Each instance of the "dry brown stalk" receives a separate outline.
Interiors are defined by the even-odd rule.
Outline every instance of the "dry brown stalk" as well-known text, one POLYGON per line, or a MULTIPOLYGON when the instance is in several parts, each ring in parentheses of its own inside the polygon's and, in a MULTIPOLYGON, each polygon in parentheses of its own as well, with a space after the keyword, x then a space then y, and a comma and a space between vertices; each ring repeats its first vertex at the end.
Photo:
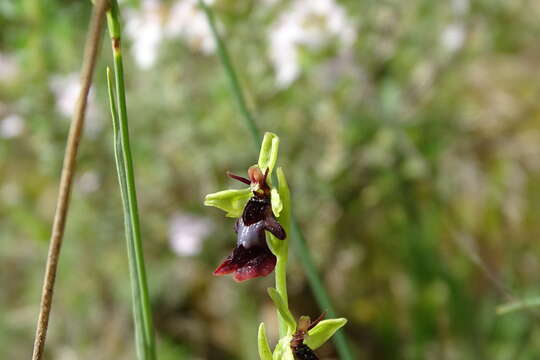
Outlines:
POLYGON ((91 84, 100 46, 105 17, 108 6, 108 0, 97 0, 93 10, 86 41, 81 76, 81 88, 72 120, 67 141, 60 183, 56 209, 53 223, 42 293, 39 317, 36 332, 32 360, 38 360, 42 359, 50 315, 57 269, 69 206, 69 202, 75 169, 77 153, 82 134, 87 104, 87 99, 91 84))

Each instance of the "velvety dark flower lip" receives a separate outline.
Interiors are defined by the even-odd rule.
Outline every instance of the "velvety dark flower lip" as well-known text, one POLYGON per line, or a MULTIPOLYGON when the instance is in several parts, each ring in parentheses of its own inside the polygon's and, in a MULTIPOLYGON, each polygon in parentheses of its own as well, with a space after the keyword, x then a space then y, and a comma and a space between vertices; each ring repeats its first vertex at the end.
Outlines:
POLYGON ((240 282, 254 278, 267 276, 269 274, 274 270, 277 259, 271 252, 268 247, 254 247, 247 249, 242 245, 238 245, 233 251, 214 272, 214 275, 220 276, 234 273, 233 278, 238 282, 240 282))
MULTIPOLYGON (((229 274, 235 272, 233 278, 237 281, 243 281, 254 278, 267 276, 274 270, 277 260, 274 254, 270 250, 266 242, 265 230, 269 231, 279 238, 285 238, 285 232, 281 226, 268 209, 271 205, 267 205, 264 211, 266 216, 255 217, 255 215, 245 215, 249 212, 244 210, 244 216, 238 218, 235 224, 235 230, 237 234, 237 245, 233 251, 213 273, 218 276, 229 274), (248 218, 251 222, 253 217, 260 220, 246 224, 244 218, 248 218)), ((248 203, 247 208, 260 206, 260 200, 254 197, 248 203), (251 206, 250 204, 257 203, 251 206)))
POLYGON ((244 208, 242 216, 238 218, 235 224, 235 231, 237 235, 237 245, 233 251, 213 273, 218 276, 234 273, 233 278, 237 281, 243 281, 254 278, 266 276, 274 270, 277 259, 267 246, 265 231, 269 231, 277 238, 283 240, 286 236, 285 231, 274 216, 271 203, 270 188, 266 181, 268 170, 264 173, 257 167, 251 167, 248 172, 249 179, 236 175, 228 173, 229 177, 250 185, 254 188, 253 195, 249 200, 244 208))

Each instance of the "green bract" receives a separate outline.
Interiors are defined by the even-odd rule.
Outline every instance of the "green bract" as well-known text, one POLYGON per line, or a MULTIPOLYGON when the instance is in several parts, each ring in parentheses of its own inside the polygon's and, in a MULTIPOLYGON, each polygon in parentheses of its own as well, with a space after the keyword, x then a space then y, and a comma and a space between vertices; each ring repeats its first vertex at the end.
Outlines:
POLYGON ((272 360, 272 353, 269 346, 267 339, 265 327, 264 323, 261 323, 259 327, 258 336, 258 347, 259 353, 261 360, 272 360))
POLYGON ((284 300, 275 288, 268 288, 268 293, 282 318, 284 319, 288 328, 287 331, 288 334, 293 334, 296 329, 296 323, 290 311, 286 305, 284 300))

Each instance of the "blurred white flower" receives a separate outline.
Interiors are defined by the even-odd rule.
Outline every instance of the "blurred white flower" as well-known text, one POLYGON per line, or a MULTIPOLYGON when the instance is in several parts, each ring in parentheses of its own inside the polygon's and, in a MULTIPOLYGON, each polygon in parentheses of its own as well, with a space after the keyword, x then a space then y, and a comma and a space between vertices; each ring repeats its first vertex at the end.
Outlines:
POLYGON ((24 121, 22 117, 16 114, 10 114, 3 119, 0 123, 0 137, 5 138, 12 138, 21 135, 24 129, 24 121))
POLYGON ((162 9, 159 1, 155 0, 143 0, 141 4, 141 9, 137 10, 133 10, 126 12, 126 34, 132 41, 132 51, 136 62, 140 68, 145 69, 151 68, 155 64, 158 54, 158 50, 162 37, 162 19, 161 15, 162 9))
POLYGON ((68 346, 60 346, 58 350, 57 351, 57 358, 60 360, 75 360, 79 359, 77 351, 72 347, 68 346))
POLYGON ((470 0, 452 0, 451 2, 452 8, 455 14, 458 15, 462 15, 466 14, 469 10, 470 6, 470 0))
POLYGON ((56 106, 59 113, 68 118, 72 116, 75 110, 77 98, 78 98, 81 86, 78 74, 76 73, 72 73, 67 75, 55 75, 50 79, 49 85, 56 98, 56 106))
POLYGON ((284 12, 270 28, 269 36, 270 44, 270 57, 276 72, 276 82, 279 87, 287 87, 300 75, 300 66, 298 57, 299 47, 306 46, 312 49, 318 49, 337 39, 341 51, 348 49, 354 42, 356 38, 356 30, 351 20, 347 16, 345 10, 333 0, 295 0, 289 9, 284 12))
POLYGON ((98 174, 94 171, 85 171, 79 178, 77 182, 78 190, 84 193, 91 193, 97 191, 100 187, 100 180, 98 174))
MULTIPOLYGON (((186 41, 189 46, 206 54, 214 53, 216 45, 205 15, 199 7, 197 0, 176 0, 168 11, 165 6, 156 0, 142 0, 141 9, 128 11, 126 15, 126 32, 132 43, 132 52, 138 66, 143 69, 148 69, 155 65, 158 56, 160 44, 164 38, 174 38, 179 37, 186 41)), ((212 4, 214 0, 205 0, 208 5, 212 4)))
MULTIPOLYGON (((216 46, 211 30, 205 15, 198 5, 198 0, 178 0, 173 6, 170 11, 168 19, 165 28, 166 35, 170 37, 180 37, 187 41, 188 45, 193 48, 201 51, 206 54, 214 53, 216 46)), ((206 4, 211 5, 214 0, 206 0, 206 4)))
POLYGON ((444 48, 451 52, 458 50, 463 46, 465 38, 466 33, 464 24, 459 23, 455 23, 447 26, 443 31, 441 35, 441 42, 444 48))
POLYGON ((18 64, 15 59, 15 57, 8 54, 4 54, 0 53, 0 81, 7 82, 14 79, 18 74, 20 69, 18 64))
POLYGON ((276 5, 279 1, 280 0, 261 0, 261 2, 263 5, 271 7, 272 6, 276 5))
POLYGON ((210 233, 213 227, 213 223, 208 219, 184 213, 176 213, 171 216, 169 223, 169 242, 172 249, 177 255, 186 256, 192 256, 197 254, 201 251, 204 238, 210 233))
MULTIPOLYGON (((58 112, 65 117, 71 119, 75 111, 77 101, 81 88, 80 77, 78 73, 73 73, 65 75, 55 75, 50 78, 49 85, 50 89, 54 93, 56 101, 56 107, 58 112)), ((86 112, 86 123, 85 128, 89 136, 95 136, 102 128, 103 124, 102 124, 94 97, 94 93, 93 88, 91 88, 88 97, 88 102, 86 112)))

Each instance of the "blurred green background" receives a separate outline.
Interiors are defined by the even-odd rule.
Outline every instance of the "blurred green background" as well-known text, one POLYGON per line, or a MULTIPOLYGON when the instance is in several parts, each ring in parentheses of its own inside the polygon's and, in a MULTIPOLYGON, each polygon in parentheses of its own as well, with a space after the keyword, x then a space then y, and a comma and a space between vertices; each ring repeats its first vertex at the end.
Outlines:
MULTIPOLYGON (((345 331, 359 359, 540 359, 540 331, 537 318, 527 311, 497 317, 495 307, 508 300, 508 294, 525 298, 539 294, 540 178, 540 2, 532 0, 375 1, 371 0, 215 0, 212 5, 260 128, 278 133, 281 139, 280 160, 290 182, 295 212, 338 313, 350 319, 345 331)), ((238 112, 204 17, 193 0, 143 0, 120 2, 125 21, 127 94, 146 257, 160 359, 256 359, 256 327, 264 319, 274 342, 277 336, 275 313, 264 289, 273 284, 273 276, 240 284, 211 274, 234 245, 233 221, 217 210, 202 206, 204 194, 240 185, 224 176, 226 169, 241 174, 257 160, 253 144, 238 112)), ((1 0, 0 5, 0 359, 30 358, 49 237, 66 136, 79 86, 78 74, 91 6, 88 0, 1 0)), ((93 88, 60 265, 46 350, 48 359, 134 359, 128 267, 105 84, 105 68, 111 61, 109 41, 104 41, 93 88)), ((320 314, 295 253, 289 271, 290 302, 295 316, 320 314)), ((338 359, 332 343, 318 351, 322 359, 338 359)))

